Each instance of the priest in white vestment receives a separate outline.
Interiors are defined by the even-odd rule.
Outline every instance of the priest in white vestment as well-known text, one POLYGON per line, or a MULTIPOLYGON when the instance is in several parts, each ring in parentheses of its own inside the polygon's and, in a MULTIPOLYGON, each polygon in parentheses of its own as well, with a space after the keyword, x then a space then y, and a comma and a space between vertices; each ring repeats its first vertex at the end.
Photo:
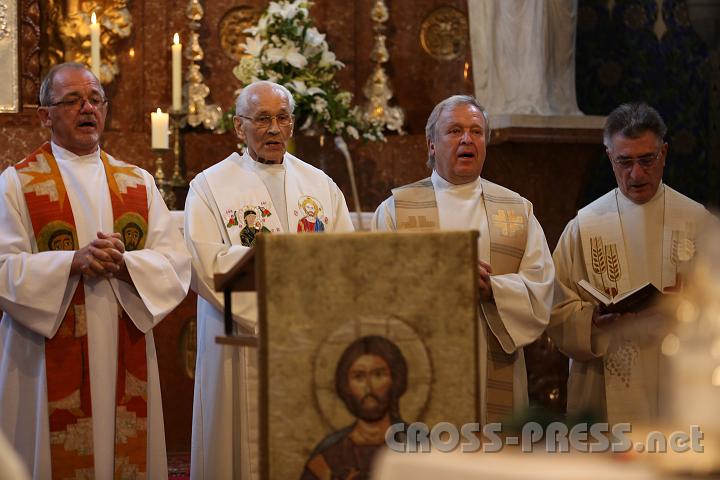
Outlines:
MULTIPOLYGON (((242 155, 235 153, 199 174, 191 183, 185 209, 185 238, 193 257, 193 289, 198 292, 197 356, 193 413, 191 478, 208 480, 233 477, 233 455, 240 455, 240 478, 258 478, 257 350, 250 348, 239 349, 216 344, 215 337, 224 335, 223 295, 213 290, 213 275, 233 267, 253 247, 256 235, 305 232, 348 232, 354 230, 342 192, 326 174, 286 152, 287 141, 292 136, 294 100, 286 87, 267 81, 260 81, 245 87, 236 101, 235 132, 247 147, 242 155), (233 381, 239 384, 240 449, 233 451, 233 381), (233 362, 239 369, 233 379, 233 362)), ((233 315, 238 332, 257 333, 257 305, 255 292, 234 293, 232 297, 233 315)))
POLYGON ((62 478, 168 478, 158 367, 152 329, 185 298, 190 284, 191 258, 150 174, 134 166, 116 160, 98 147, 107 111, 107 101, 99 80, 80 64, 62 64, 51 69, 41 87, 38 114, 42 124, 52 130, 51 140, 0 176, 0 309, 5 312, 0 323, 0 427, 35 479, 62 478))
POLYGON ((608 116, 604 130, 604 141, 618 187, 582 209, 565 228, 554 253, 557 275, 556 298, 548 332, 562 352, 571 358, 568 386, 568 415, 591 415, 602 422, 652 422, 665 411, 662 380, 664 376, 660 344, 669 331, 672 314, 665 311, 662 302, 651 303, 627 314, 610 313, 576 283, 584 279, 611 298, 649 283, 667 295, 681 291, 694 253, 696 232, 710 216, 703 206, 663 184, 662 178, 668 146, 663 140, 668 128, 656 110, 644 103, 622 104, 608 116))
POLYGON ((425 128, 429 153, 428 164, 433 170, 430 178, 393 190, 393 194, 376 209, 372 228, 383 231, 401 230, 470 229, 480 231, 478 243, 480 304, 479 309, 479 358, 481 419, 483 423, 503 421, 522 412, 528 405, 526 368, 522 347, 536 340, 544 331, 548 323, 553 297, 554 268, 543 231, 533 212, 532 204, 516 193, 480 178, 490 132, 486 111, 473 97, 457 95, 440 102, 431 113, 425 128))

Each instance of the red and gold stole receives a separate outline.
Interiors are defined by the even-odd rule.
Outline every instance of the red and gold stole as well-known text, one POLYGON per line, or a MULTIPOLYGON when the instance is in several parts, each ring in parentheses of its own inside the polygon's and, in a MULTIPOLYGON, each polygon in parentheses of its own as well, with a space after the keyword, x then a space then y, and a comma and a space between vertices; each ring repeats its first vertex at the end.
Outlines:
MULTIPOLYGON (((82 280, 75 291, 70 305, 54 337, 45 341, 45 352, 52 472, 54 479, 76 478, 94 472, 91 393, 84 289, 82 280)), ((143 478, 146 469, 147 421, 147 364, 145 338, 118 304, 118 349, 116 385, 115 450, 115 478, 143 478)), ((72 209, 61 174, 48 142, 15 166, 20 175, 38 252, 54 250, 76 250, 80 248, 72 209)), ((148 208, 146 187, 142 176, 136 167, 116 161, 101 150, 101 156, 110 192, 114 222, 114 231, 120 233, 128 251, 143 248, 147 237, 148 208)))

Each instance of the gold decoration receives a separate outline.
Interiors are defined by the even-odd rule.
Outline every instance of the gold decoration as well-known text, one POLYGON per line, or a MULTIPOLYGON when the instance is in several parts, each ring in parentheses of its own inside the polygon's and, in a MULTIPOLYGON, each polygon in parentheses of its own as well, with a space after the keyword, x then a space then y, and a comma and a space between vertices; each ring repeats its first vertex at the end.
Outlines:
POLYGON ((183 120, 183 112, 171 112, 170 113, 172 133, 173 135, 173 155, 174 159, 173 174, 170 180, 170 185, 173 187, 177 187, 182 188, 187 187, 188 183, 185 177, 185 165, 180 142, 181 128, 183 120))
POLYGON ((425 52, 436 59, 446 61, 465 56, 468 42, 468 23, 466 14, 459 10, 451 7, 440 7, 429 14, 421 24, 420 35, 420 43, 425 52))
POLYGON ((181 365, 185 374, 189 379, 194 380, 195 376, 195 368, 197 352, 197 321, 195 316, 192 316, 185 321, 180 332, 179 345, 179 353, 181 365))
POLYGON ((591 237, 590 241, 591 243, 591 256, 593 273, 599 275, 603 286, 603 290, 607 291, 605 284, 603 275, 607 270, 607 265, 605 253, 605 249, 603 244, 602 237, 591 237))
POLYGON ((375 64, 373 72, 364 85, 363 92, 368 101, 364 108, 363 116, 366 120, 402 134, 402 126, 404 122, 404 112, 399 106, 390 106, 389 102, 393 95, 390 82, 382 64, 388 62, 389 54, 385 42, 387 37, 382 33, 386 30, 384 24, 389 18, 388 8, 383 0, 375 0, 370 13, 371 18, 374 23, 373 29, 375 33, 373 49, 370 54, 370 58, 375 64))
POLYGON ((605 245, 601 236, 590 237, 591 261, 593 273, 599 276, 601 281, 604 292, 611 298, 618 294, 618 281, 622 276, 622 271, 619 256, 617 252, 617 245, 613 243, 605 245), (606 285, 604 275, 606 275, 609 281, 614 283, 615 287, 606 285))
POLYGON ((500 232, 501 236, 509 237, 513 237, 523 232, 525 225, 525 219, 522 215, 518 215, 512 210, 507 210, 500 209, 493 217, 493 223, 495 228, 500 232))
POLYGON ((9 37, 11 33, 8 23, 8 5, 4 2, 0 2, 0 41, 7 37, 9 37))
POLYGON ((619 258, 617 252, 617 248, 616 244, 610 244, 605 247, 606 252, 607 264, 607 274, 609 280, 615 283, 615 290, 616 294, 618 290, 617 285, 618 280, 621 278, 622 274, 619 258))
MULTIPOLYGON (((189 21, 190 39, 184 52, 184 57, 190 61, 185 77, 186 83, 184 87, 187 101, 186 117, 181 120, 193 127, 201 126, 209 130, 213 130, 217 133, 224 133, 221 126, 222 110, 218 105, 205 103, 211 89, 204 83, 204 77, 198 64, 204 59, 204 52, 199 40, 202 20, 204 16, 204 10, 199 0, 189 0, 185 13, 186 17, 189 21)), ((174 175, 172 180, 174 184, 181 180, 174 175)))
POLYGON ((237 6, 227 11, 224 15, 220 22, 219 29, 220 43, 223 50, 228 57, 238 62, 244 56, 242 47, 248 35, 245 30, 257 24, 261 14, 259 10, 246 6, 237 6))
POLYGON ((694 239, 690 237, 686 231, 678 230, 672 230, 671 251, 671 262, 677 267, 678 263, 690 261, 694 257, 696 249, 695 246, 694 239))
POLYGON ((129 37, 132 30, 132 20, 126 0, 67 2, 67 9, 64 2, 50 0, 49 5, 47 35, 50 40, 48 50, 48 67, 66 61, 78 62, 90 66, 90 28, 91 16, 94 11, 101 26, 101 56, 100 79, 101 83, 107 85, 120 73, 118 61, 117 46, 122 39, 129 37))
MULTIPOLYGON (((169 210, 173 210, 176 209, 176 197, 171 187, 170 182, 166 179, 163 168, 163 159, 159 155, 156 161, 156 170, 154 174, 155 182, 157 187, 160 192, 163 199, 169 210)), ((163 150, 155 150, 159 153, 163 150)))
MULTIPOLYGON (((4 0, 0 0, 0 58, 6 59, 0 69, 0 113, 18 113, 21 108, 21 95, 20 90, 21 78, 20 66, 17 61, 10 60, 19 58, 20 43, 18 26, 18 2, 4 0)), ((8 164, 8 160, 0 161, 0 173, 8 164)), ((23 32, 29 29, 30 25, 26 24, 26 18, 23 18, 23 32)))

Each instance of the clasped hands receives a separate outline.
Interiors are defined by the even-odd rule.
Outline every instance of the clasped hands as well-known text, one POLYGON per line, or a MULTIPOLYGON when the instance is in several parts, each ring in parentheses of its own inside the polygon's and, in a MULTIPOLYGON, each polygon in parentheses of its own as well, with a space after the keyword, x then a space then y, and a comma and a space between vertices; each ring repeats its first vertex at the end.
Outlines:
POLYGON ((71 274, 80 274, 88 278, 94 278, 99 277, 112 278, 114 277, 131 283, 129 273, 125 264, 124 257, 125 247, 122 241, 119 233, 109 233, 97 232, 97 238, 84 247, 76 251, 73 258, 71 268, 71 274))

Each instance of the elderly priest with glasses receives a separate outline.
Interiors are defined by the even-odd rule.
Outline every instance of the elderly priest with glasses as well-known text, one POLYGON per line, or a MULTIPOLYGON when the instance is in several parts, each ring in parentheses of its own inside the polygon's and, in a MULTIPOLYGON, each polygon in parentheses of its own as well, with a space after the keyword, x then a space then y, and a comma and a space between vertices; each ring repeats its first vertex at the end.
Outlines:
MULTIPOLYGON (((259 235, 305 232, 350 232, 353 227, 343 194, 334 182, 326 174, 286 152, 287 143, 293 132, 294 99, 286 87, 267 81, 257 81, 245 87, 237 98, 234 122, 236 134, 247 145, 243 154, 235 153, 199 174, 191 183, 185 210, 185 237, 193 256, 194 280, 193 289, 198 292, 197 361, 196 366, 191 459, 191 478, 196 479, 212 479, 231 478, 233 474, 232 395, 231 369, 233 350, 215 343, 216 336, 224 335, 222 296, 213 290, 213 274, 228 270, 253 247, 259 235)), ((258 478, 257 359, 255 350, 245 348, 240 359, 240 423, 242 427, 240 448, 241 478, 258 478)), ((254 292, 233 293, 233 314, 238 332, 254 333, 257 325, 257 306, 254 292)))
POLYGON ((554 253, 557 281, 554 306, 548 331, 561 350, 572 359, 568 388, 568 415, 588 415, 611 422, 651 422, 663 412, 663 367, 660 345, 668 330, 672 315, 667 313, 658 295, 625 308, 596 300, 601 295, 612 299, 643 286, 666 294, 681 291, 694 254, 696 232, 710 216, 703 206, 663 184, 662 179, 668 147, 664 139, 667 129, 663 120, 656 110, 644 103, 628 103, 620 106, 608 115, 604 129, 604 143, 618 186, 579 211, 565 228, 554 253))
POLYGON ((185 298, 190 282, 190 259, 181 235, 148 172, 114 158, 99 147, 108 107, 100 81, 81 64, 65 63, 52 68, 41 85, 38 115, 42 125, 50 129, 52 139, 0 175, 0 309, 5 312, 0 323, 0 426, 35 478, 168 478, 157 356, 152 329, 185 298), (121 235, 129 224, 137 231, 137 241, 130 244, 121 235))

